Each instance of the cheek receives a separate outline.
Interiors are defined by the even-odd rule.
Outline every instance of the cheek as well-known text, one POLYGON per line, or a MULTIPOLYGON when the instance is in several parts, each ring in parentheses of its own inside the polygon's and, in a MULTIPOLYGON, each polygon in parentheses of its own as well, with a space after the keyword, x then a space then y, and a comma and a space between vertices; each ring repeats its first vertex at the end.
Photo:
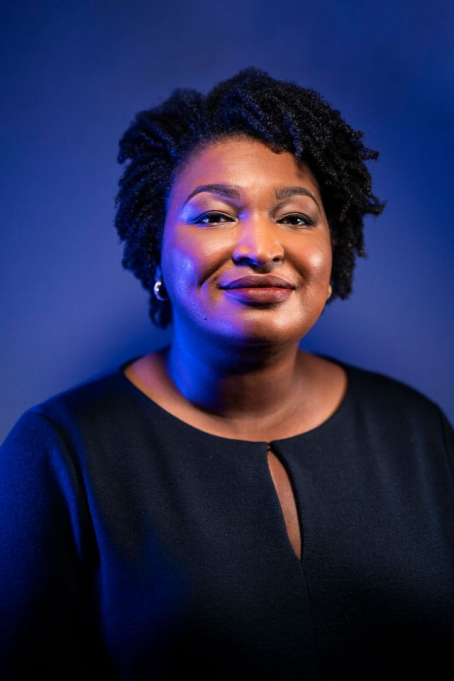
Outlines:
POLYGON ((299 269, 307 284, 311 284, 315 286, 328 285, 332 267, 332 252, 329 244, 321 243, 308 247, 304 248, 300 260, 299 269))
POLYGON ((312 254, 311 259, 311 268, 316 274, 320 276, 324 276, 327 271, 331 272, 332 262, 332 255, 331 248, 326 248, 322 250, 318 250, 312 254))
POLYGON ((162 258, 162 266, 163 276, 167 290, 171 298, 177 298, 178 294, 186 290, 197 281, 198 273, 198 259, 189 251, 185 249, 171 247, 163 249, 162 258))
POLYGON ((178 238, 170 238, 164 239, 161 259, 163 276, 170 297, 178 298, 182 294, 201 285, 219 265, 219 253, 216 249, 199 239, 190 238, 186 235, 179 235, 178 238))

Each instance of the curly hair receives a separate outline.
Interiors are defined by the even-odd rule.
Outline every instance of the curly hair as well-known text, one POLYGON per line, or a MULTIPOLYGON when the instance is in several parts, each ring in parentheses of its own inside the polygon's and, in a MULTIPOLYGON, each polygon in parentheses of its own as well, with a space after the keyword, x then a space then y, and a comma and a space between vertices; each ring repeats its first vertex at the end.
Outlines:
POLYGON ((333 107, 316 90, 302 87, 291 81, 278 81, 260 69, 248 66, 231 78, 217 84, 205 95, 193 89, 176 88, 167 100, 155 107, 138 113, 120 141, 118 163, 128 162, 120 179, 116 203, 117 209, 115 225, 121 241, 125 242, 122 265, 133 272, 150 295, 149 306, 150 319, 163 329, 173 320, 170 301, 159 301, 152 293, 160 258, 168 195, 176 175, 189 160, 193 152, 210 142, 229 137, 247 137, 262 141, 276 153, 287 151, 292 153, 298 162, 303 161, 310 167, 318 183, 330 230, 333 258, 331 282, 333 291, 329 304, 337 297, 345 300, 351 294, 356 255, 367 259, 364 243, 363 221, 365 214, 380 215, 385 206, 372 192, 372 180, 364 161, 376 159, 380 155, 362 144, 363 132, 353 130, 333 107))

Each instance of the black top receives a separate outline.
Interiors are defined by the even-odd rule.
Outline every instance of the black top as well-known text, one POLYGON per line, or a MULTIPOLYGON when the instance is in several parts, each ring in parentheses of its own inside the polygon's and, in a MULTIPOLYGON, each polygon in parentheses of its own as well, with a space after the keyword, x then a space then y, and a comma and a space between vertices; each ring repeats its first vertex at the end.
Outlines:
POLYGON ((267 443, 228 439, 206 433, 169 414, 131 383, 121 367, 52 397, 22 414, 3 444, 0 466, 1 553, 0 568, 0 676, 2 680, 32 678, 41 670, 47 679, 176 679, 193 672, 198 680, 247 679, 282 680, 375 679, 454 679, 454 432, 442 410, 426 396, 399 381, 331 359, 345 366, 349 388, 338 410, 322 425, 306 433, 272 442, 273 448, 287 470, 294 489, 302 535, 302 560, 294 555, 267 462, 267 443))

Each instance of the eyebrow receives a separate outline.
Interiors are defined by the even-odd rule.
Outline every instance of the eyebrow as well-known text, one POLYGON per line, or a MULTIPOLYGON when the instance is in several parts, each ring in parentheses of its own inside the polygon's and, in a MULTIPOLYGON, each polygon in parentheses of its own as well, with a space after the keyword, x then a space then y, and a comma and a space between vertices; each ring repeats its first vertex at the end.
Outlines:
MULTIPOLYGON (((206 192, 217 194, 233 199, 239 200, 241 196, 239 190, 236 186, 217 183, 212 183, 198 186, 192 191, 184 201, 183 206, 194 196, 199 193, 206 192)), ((275 199, 280 200, 290 198, 296 195, 302 195, 310 197, 315 202, 321 212, 319 203, 313 193, 304 187, 296 186, 288 186, 286 187, 275 188, 275 199)))

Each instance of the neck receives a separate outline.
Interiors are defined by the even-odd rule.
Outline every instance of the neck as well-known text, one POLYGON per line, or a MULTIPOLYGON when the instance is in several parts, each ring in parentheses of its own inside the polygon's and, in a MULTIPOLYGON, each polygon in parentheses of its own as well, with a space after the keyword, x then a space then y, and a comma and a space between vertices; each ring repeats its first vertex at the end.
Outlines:
POLYGON ((267 419, 267 423, 282 425, 282 421, 289 420, 301 409, 304 398, 308 394, 309 379, 303 381, 306 353, 299 351, 297 339, 281 346, 239 344, 220 347, 218 343, 201 342, 199 338, 191 340, 189 335, 175 333, 172 343, 164 352, 167 372, 178 391, 197 408, 229 424, 240 432, 257 420, 267 419))

